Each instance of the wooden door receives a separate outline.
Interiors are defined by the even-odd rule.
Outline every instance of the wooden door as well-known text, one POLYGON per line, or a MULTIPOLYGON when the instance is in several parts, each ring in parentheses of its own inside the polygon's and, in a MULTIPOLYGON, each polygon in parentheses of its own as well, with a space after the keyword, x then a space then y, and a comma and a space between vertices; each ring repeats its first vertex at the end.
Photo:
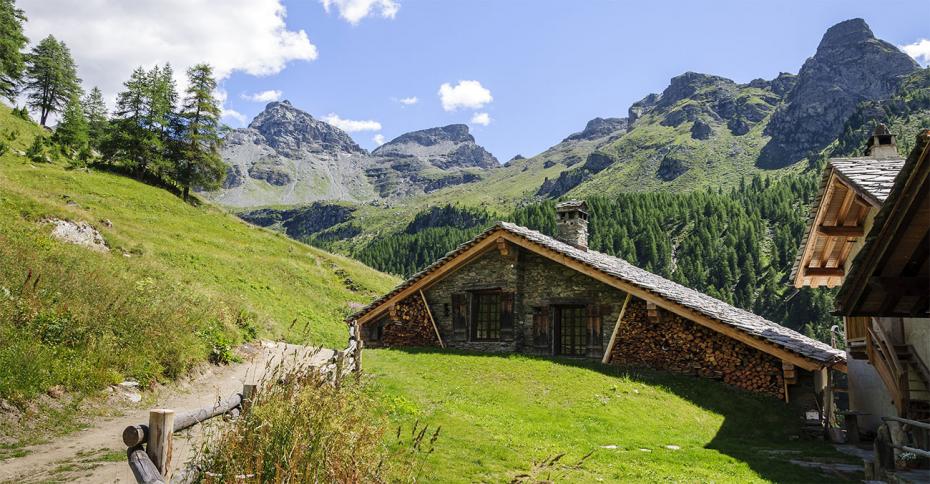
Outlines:
POLYGON ((587 351, 588 340, 587 321, 587 312, 585 306, 577 305, 565 306, 557 306, 555 313, 556 315, 556 331, 555 346, 556 354, 567 356, 584 356, 587 351))

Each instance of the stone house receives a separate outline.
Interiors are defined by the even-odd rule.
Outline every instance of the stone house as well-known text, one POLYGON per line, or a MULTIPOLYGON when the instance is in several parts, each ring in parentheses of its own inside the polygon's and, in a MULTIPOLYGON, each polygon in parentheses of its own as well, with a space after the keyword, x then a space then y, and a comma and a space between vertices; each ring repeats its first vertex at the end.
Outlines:
POLYGON ((588 211, 584 202, 572 201, 557 205, 557 238, 502 221, 432 264, 346 320, 360 324, 363 341, 369 347, 429 346, 496 353, 514 352, 532 355, 583 358, 614 364, 637 365, 719 379, 735 386, 785 399, 794 399, 793 393, 815 394, 807 389, 816 384, 821 389, 829 368, 845 370, 844 353, 761 317, 651 273, 620 259, 587 248, 588 211), (807 383, 804 393, 790 390, 801 381, 807 383))

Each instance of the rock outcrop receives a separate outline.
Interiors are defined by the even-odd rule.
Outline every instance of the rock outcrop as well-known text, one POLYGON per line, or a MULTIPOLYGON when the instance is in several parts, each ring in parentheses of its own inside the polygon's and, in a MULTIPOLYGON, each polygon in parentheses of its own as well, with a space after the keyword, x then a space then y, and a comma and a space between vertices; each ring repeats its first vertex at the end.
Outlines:
POLYGON ((765 167, 787 166, 803 158, 810 153, 819 152, 839 135, 844 123, 860 102, 885 99, 895 92, 902 78, 920 68, 915 61, 892 44, 876 38, 863 19, 851 19, 835 25, 826 31, 814 55, 805 62, 800 71, 795 85, 788 94, 785 102, 772 117, 766 131, 772 138, 763 150, 758 165, 765 167))
POLYGON ((294 107, 287 101, 269 103, 264 110, 254 118, 247 128, 234 130, 227 135, 221 156, 228 165, 226 182, 220 190, 204 194, 224 205, 243 207, 267 205, 297 205, 322 200, 367 201, 377 196, 364 175, 364 166, 369 157, 367 152, 352 140, 345 132, 294 107))
POLYGON ((476 143, 466 124, 456 124, 416 131, 404 134, 382 145, 373 151, 365 172, 380 194, 385 197, 402 197, 435 190, 447 186, 478 181, 482 172, 499 167, 499 162, 491 153, 476 143))

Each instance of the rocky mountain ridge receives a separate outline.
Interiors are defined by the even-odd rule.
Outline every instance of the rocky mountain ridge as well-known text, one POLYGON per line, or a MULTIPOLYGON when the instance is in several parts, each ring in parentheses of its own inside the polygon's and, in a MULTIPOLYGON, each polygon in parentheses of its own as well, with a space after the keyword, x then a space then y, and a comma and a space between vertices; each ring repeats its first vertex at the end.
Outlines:
POLYGON ((383 145, 371 153, 361 147, 344 131, 297 108, 287 100, 268 104, 246 128, 233 130, 227 135, 221 155, 228 165, 226 181, 221 189, 204 195, 222 204, 237 207, 254 207, 272 205, 300 205, 320 201, 344 201, 360 203, 385 198, 397 198, 432 191, 449 185, 474 182, 482 179, 482 173, 498 167, 500 163, 492 154, 477 144, 466 125, 458 124, 407 133, 383 145))

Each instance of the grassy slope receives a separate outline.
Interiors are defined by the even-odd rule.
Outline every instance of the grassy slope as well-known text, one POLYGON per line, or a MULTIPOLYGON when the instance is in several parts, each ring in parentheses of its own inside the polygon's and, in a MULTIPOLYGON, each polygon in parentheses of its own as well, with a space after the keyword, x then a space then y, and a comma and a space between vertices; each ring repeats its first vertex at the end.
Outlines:
POLYGON ((659 482, 818 482, 824 476, 787 463, 788 459, 846 460, 824 442, 792 440, 799 427, 795 414, 780 402, 733 389, 717 382, 653 372, 629 373, 592 364, 516 356, 503 357, 483 355, 386 350, 366 351, 365 366, 393 423, 409 428, 414 421, 442 428, 435 452, 427 456, 423 474, 428 482, 506 482, 548 456, 566 453, 563 463, 574 463, 588 452, 595 451, 579 470, 568 470, 560 482, 659 482), (667 445, 678 445, 680 450, 667 449, 667 445))
MULTIPOLYGON (((31 269, 44 279, 38 284, 40 325, 51 356, 60 355, 71 342, 48 337, 47 314, 78 320, 88 329, 73 346, 83 351, 126 346, 126 353, 151 342, 133 340, 133 336, 113 329, 122 310, 129 320, 143 314, 165 318, 161 325, 178 325, 167 332, 199 331, 218 321, 233 321, 239 311, 253 312, 260 336, 332 346, 345 345, 346 332, 342 321, 350 302, 363 303, 393 286, 397 279, 377 272, 357 262, 312 248, 270 231, 255 228, 213 206, 192 207, 166 191, 118 175, 91 170, 71 170, 60 164, 34 164, 11 149, 0 157, 0 242, 5 250, 0 250, 0 285, 16 294, 31 269), (51 240, 51 227, 41 222, 46 216, 88 222, 100 230, 113 251, 103 254, 51 240), (123 297, 144 292, 147 298, 123 297), (112 222, 112 228, 101 222, 105 219, 112 222)), ((0 135, 11 148, 23 150, 41 130, 35 125, 11 116, 5 106, 0 114, 0 135)), ((102 376, 100 382, 123 376, 171 376, 173 371, 148 369, 146 360, 125 356, 124 360, 100 362, 100 371, 118 373, 102 376)), ((20 350, 18 355, 0 342, 0 358, 17 359, 35 352, 20 350)), ((63 383, 71 389, 87 389, 51 378, 48 383, 63 383)), ((186 354, 176 357, 186 361, 201 354, 186 354)), ((139 319, 138 325, 158 323, 139 319)))

